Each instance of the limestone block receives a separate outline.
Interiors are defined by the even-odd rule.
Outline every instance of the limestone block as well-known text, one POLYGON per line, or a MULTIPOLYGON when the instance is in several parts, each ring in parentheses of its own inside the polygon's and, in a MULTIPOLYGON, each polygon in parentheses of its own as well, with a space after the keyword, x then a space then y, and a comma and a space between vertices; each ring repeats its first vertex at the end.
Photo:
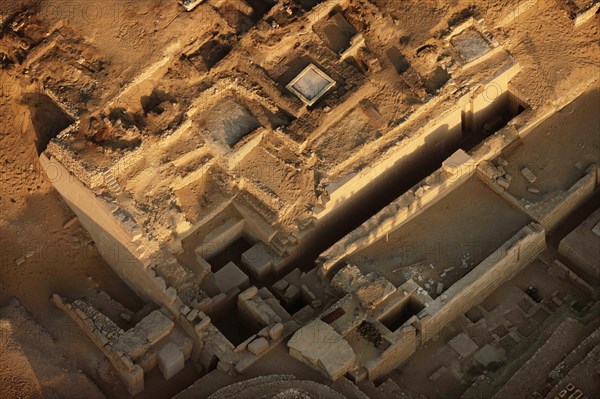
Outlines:
POLYGON ((272 269, 273 265, 273 251, 261 242, 259 242, 242 254, 242 263, 247 269, 256 279, 261 280, 268 276, 272 269))
POLYGON ((284 328, 283 324, 279 323, 277 323, 269 329, 269 336, 272 340, 276 340, 282 337, 284 333, 284 328))
POLYGON ((174 343, 169 343, 159 350, 158 355, 158 364, 161 371, 165 379, 167 380, 171 378, 184 368, 184 358, 183 354, 179 349, 174 343))
POLYGON ((187 320, 192 321, 196 318, 198 314, 198 310, 197 309, 193 309, 186 315, 187 320))
POLYGON ((159 310, 155 310, 140 321, 135 327, 135 329, 143 333, 146 338, 151 342, 155 342, 168 335, 174 327, 174 323, 159 310))
POLYGON ((167 289, 166 288, 166 283, 162 277, 154 277, 154 282, 163 290, 167 289))
POLYGON ((264 338, 261 337, 256 339, 249 344, 248 345, 248 350, 252 353, 258 356, 265 352, 269 347, 269 345, 268 341, 264 338))
POLYGON ((215 282, 218 288, 222 293, 226 293, 235 288, 246 289, 249 285, 249 277, 236 265, 232 262, 230 262, 215 273, 215 282))
POLYGON ((165 290, 165 294, 171 303, 175 302, 177 298, 177 292, 175 288, 174 287, 170 287, 165 290))
POLYGON ((284 292, 287 288, 289 285, 289 283, 284 279, 277 281, 272 287, 275 291, 280 292, 284 292))
POLYGON ((290 355, 312 367, 317 368, 333 381, 337 380, 356 365, 356 356, 352 348, 347 341, 328 324, 319 319, 316 319, 296 332, 288 342, 288 346, 290 351, 290 355))
POLYGON ((253 286, 246 289, 246 290, 239 294, 238 298, 241 300, 248 300, 257 295, 258 291, 257 287, 255 286, 253 286))
POLYGON ((461 333, 449 341, 449 345, 462 357, 465 358, 469 356, 480 348, 477 345, 469 336, 464 333, 461 333))
POLYGON ((508 189, 510 186, 510 182, 505 177, 501 177, 496 180, 498 181, 496 181, 499 186, 505 189, 508 189))
POLYGON ((201 334, 208 326, 210 323, 210 318, 206 317, 207 318, 203 318, 201 321, 194 325, 194 328, 197 334, 201 334))
POLYGON ((521 170, 521 173, 529 183, 534 184, 537 179, 537 177, 529 168, 525 167, 521 170))
POLYGON ((445 172, 453 174, 457 174, 462 172, 466 174, 467 170, 463 170, 467 164, 474 162, 472 158, 463 150, 458 150, 443 162, 442 167, 445 172))
POLYGON ((299 299, 301 295, 301 291, 298 287, 294 285, 290 285, 286 290, 284 294, 284 299, 286 303, 292 303, 299 299))

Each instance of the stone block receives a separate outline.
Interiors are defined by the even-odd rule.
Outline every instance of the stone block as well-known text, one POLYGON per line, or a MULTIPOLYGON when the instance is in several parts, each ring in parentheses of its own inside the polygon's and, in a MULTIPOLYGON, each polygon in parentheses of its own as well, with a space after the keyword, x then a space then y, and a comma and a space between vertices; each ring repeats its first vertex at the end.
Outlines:
POLYGON ((252 298, 257 295, 258 291, 257 287, 255 286, 253 286, 246 289, 246 290, 241 293, 240 293, 238 298, 241 300, 248 300, 252 298))
POLYGON ((149 342, 156 342, 169 334, 174 327, 174 323, 159 310, 155 310, 140 321, 135 327, 135 329, 141 332, 149 342))
POLYGON ((269 329, 269 336, 272 340, 276 340, 282 337, 284 333, 284 328, 283 324, 279 323, 277 323, 269 329))
POLYGON ((464 333, 461 333, 449 341, 450 347, 456 351, 462 358, 466 358, 480 348, 477 345, 469 336, 464 333))
POLYGON ((284 299, 286 303, 292 303, 296 301, 300 298, 301 294, 301 290, 296 286, 294 285, 290 285, 286 290, 284 294, 284 299))
POLYGON ((184 355, 174 343, 168 343, 162 348, 158 352, 158 364, 164 378, 168 380, 171 378, 184 368, 184 355))
POLYGON ((289 283, 284 279, 277 281, 272 287, 275 291, 284 293, 285 291, 289 285, 289 283))
POLYGON ((249 344, 248 345, 248 350, 252 353, 258 356, 265 352, 269 347, 269 343, 266 339, 261 337, 256 339, 249 344))
POLYGON ((529 168, 525 167, 521 170, 521 173, 529 183, 534 184, 537 179, 537 177, 529 168))
POLYGON ((236 265, 232 262, 229 262, 222 268, 215 273, 215 282, 218 288, 222 293, 226 293, 235 288, 246 289, 249 285, 249 277, 236 265))
POLYGON ((198 310, 196 309, 192 309, 186 316, 187 320, 192 321, 198 316, 198 310))
POLYGON ((474 162, 472 158, 463 150, 458 150, 443 162, 442 167, 445 172, 452 174, 467 173, 466 165, 474 162))
POLYGON ((242 254, 242 263, 253 277, 259 280, 263 279, 269 275, 272 269, 273 263, 273 251, 267 246, 261 242, 259 242, 242 254))

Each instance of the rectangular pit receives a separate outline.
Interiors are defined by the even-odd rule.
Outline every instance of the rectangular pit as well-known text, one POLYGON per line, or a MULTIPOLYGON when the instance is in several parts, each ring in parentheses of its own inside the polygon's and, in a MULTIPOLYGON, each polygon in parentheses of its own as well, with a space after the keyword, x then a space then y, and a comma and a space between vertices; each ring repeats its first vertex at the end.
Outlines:
POLYGON ((242 254, 253 246, 244 237, 240 237, 230 245, 224 248, 217 254, 207 259, 208 262, 211 266, 211 270, 214 274, 230 262, 235 263, 238 267, 242 267, 242 254))
POLYGON ((323 41, 327 47, 338 54, 340 54, 350 47, 351 40, 357 33, 356 29, 348 22, 341 11, 339 11, 319 22, 312 28, 323 41))
POLYGON ((436 298, 449 287, 459 280, 529 222, 529 218, 522 212, 505 201, 478 178, 472 178, 466 182, 421 214, 365 249, 350 256, 348 262, 357 265, 363 273, 378 272, 390 280, 395 286, 399 286, 411 278, 427 291, 432 298, 436 298))
POLYGON ((382 324, 392 332, 396 331, 401 327, 413 316, 417 315, 425 306, 417 299, 413 295, 409 295, 402 299, 398 304, 382 315, 378 319, 382 324))
POLYGON ((260 330, 260 327, 252 323, 246 322, 243 317, 241 317, 237 308, 237 301, 232 308, 224 310, 217 315, 210 315, 212 322, 219 331, 235 346, 237 346, 255 334, 260 330))

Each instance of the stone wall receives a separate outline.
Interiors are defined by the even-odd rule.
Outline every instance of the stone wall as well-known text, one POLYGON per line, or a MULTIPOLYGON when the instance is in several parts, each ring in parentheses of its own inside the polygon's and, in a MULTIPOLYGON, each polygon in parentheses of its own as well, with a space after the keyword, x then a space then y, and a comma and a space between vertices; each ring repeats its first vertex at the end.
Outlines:
POLYGON ((421 333, 423 343, 438 336, 439 332, 455 318, 466 311, 475 304, 481 302, 503 283, 514 276, 532 260, 544 250, 546 246, 544 229, 538 223, 530 223, 484 260, 460 280, 453 285, 418 315, 418 320, 414 324, 421 333))
POLYGON ((593 165, 586 171, 586 175, 577 182, 568 190, 560 203, 552 208, 546 213, 538 216, 538 221, 547 231, 551 231, 555 228, 573 212, 589 199, 591 198, 598 187, 599 175, 599 169, 597 165, 593 165))
POLYGON ((140 260, 135 254, 137 248, 131 231, 119 222, 113 214, 107 203, 98 198, 73 175, 64 168, 61 163, 42 154, 39 159, 54 186, 69 206, 77 216, 80 222, 90 234, 99 252, 119 277, 140 297, 166 307, 176 315, 180 313, 183 307, 182 303, 173 287, 168 287, 164 279, 140 260))
POLYGON ((416 350, 418 341, 417 338, 417 330, 411 326, 404 326, 397 334, 396 341, 377 358, 369 362, 365 366, 368 373, 368 377, 370 381, 376 381, 390 372, 410 357, 416 350))
MULTIPOLYGON (((478 120, 482 120, 493 110, 487 108, 502 94, 508 92, 508 85, 510 81, 520 70, 518 63, 507 66, 495 77, 473 92, 468 92, 456 100, 457 107, 449 110, 438 118, 419 129, 416 133, 397 143, 382 157, 373 163, 373 167, 364 169, 353 175, 329 193, 329 200, 322 211, 315 215, 319 220, 344 203, 348 199, 363 190, 374 180, 379 178, 385 173, 398 166, 400 162, 409 163, 415 163, 428 153, 436 152, 444 146, 457 147, 462 137, 462 113, 471 114, 478 120), (490 94, 486 91, 491 87, 490 94)), ((343 176, 341 180, 346 180, 343 176)))
POLYGON ((54 294, 52 298, 53 303, 75 321, 75 322, 93 342, 104 354, 115 368, 120 378, 123 382, 131 395, 138 394, 144 390, 144 373, 142 368, 138 365, 133 363, 131 359, 124 354, 120 354, 113 351, 110 346, 109 340, 87 315, 80 309, 64 302, 58 295, 54 294))
POLYGON ((401 226, 426 210, 445 197, 469 179, 475 177, 476 164, 467 154, 460 150, 447 160, 452 160, 456 155, 461 153, 464 155, 460 161, 452 162, 434 173, 427 179, 421 187, 407 192, 394 201, 353 231, 347 235, 320 256, 323 273, 327 273, 342 259, 371 245, 396 230, 401 226))

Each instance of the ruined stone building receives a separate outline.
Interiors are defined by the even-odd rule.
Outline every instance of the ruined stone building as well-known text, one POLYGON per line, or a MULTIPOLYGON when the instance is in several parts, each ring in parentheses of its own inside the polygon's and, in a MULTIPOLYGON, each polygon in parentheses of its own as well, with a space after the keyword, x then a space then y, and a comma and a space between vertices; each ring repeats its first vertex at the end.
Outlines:
POLYGON ((551 368, 529 387, 543 398, 594 397, 600 391, 576 372, 598 356, 598 303, 600 239, 598 204, 600 180, 598 46, 582 38, 598 38, 598 1, 431 2, 427 26, 419 19, 417 2, 349 0, 209 0, 155 5, 179 12, 159 33, 170 40, 157 42, 157 52, 119 77, 100 49, 67 24, 53 26, 42 39, 28 39, 26 27, 5 26, 23 52, 15 61, 35 86, 31 118, 40 124, 36 144, 44 173, 78 219, 105 262, 145 306, 134 311, 108 296, 102 310, 91 300, 56 290, 50 300, 70 317, 109 363, 130 395, 148 393, 149 380, 161 380, 151 387, 175 381, 193 368, 194 380, 168 391, 177 397, 258 397, 271 391, 276 398, 525 397, 526 370, 551 347, 532 343, 572 322, 589 354, 575 344, 564 348, 561 373, 551 368), (563 38, 546 43, 546 31, 532 22, 537 11, 560 22, 563 38), (545 61, 555 53, 542 46, 577 46, 581 53, 545 61), (590 65, 580 64, 584 51, 596 58, 590 65), (519 360, 525 346, 539 351, 519 360))

